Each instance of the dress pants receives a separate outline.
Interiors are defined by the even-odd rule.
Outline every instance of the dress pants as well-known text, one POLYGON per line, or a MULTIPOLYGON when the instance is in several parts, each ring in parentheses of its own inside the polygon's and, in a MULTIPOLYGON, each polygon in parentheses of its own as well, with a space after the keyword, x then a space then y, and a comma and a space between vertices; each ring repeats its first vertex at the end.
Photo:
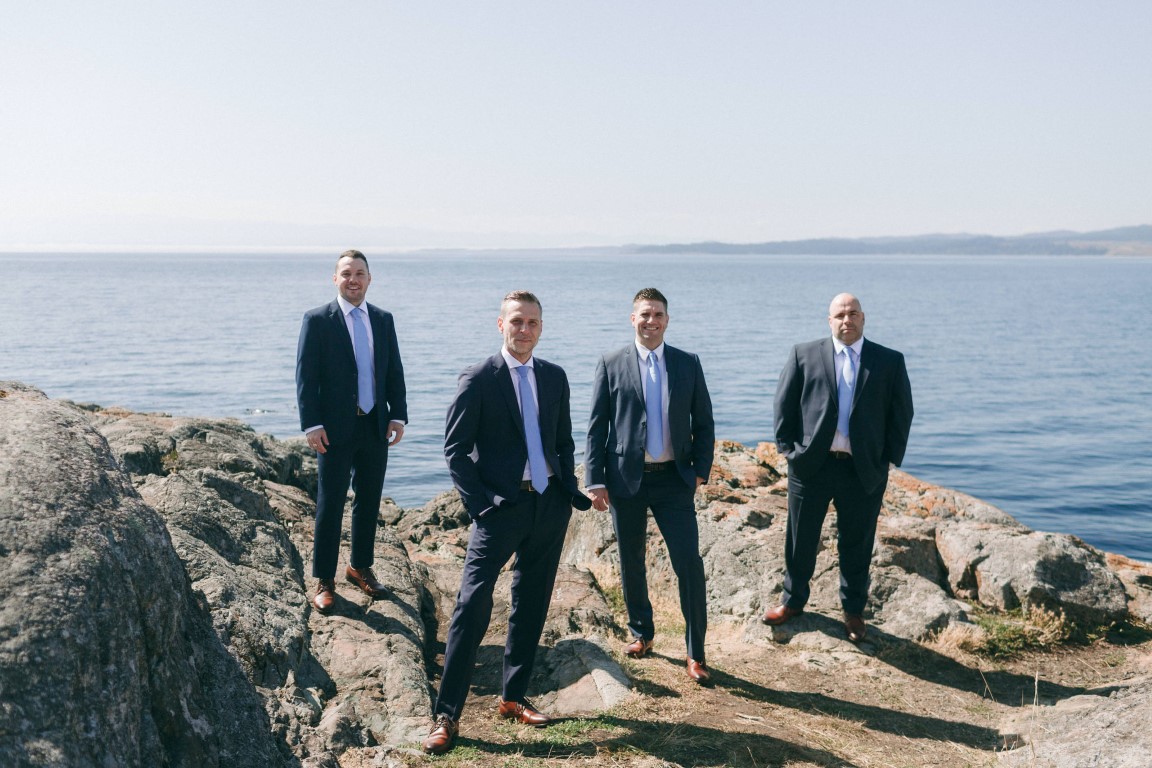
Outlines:
POLYGON ((823 524, 830 501, 836 505, 838 536, 837 544, 840 569, 840 599, 843 610, 850 614, 862 614, 867 602, 869 586, 869 571, 878 517, 887 481, 870 493, 863 487, 851 458, 839 459, 830 456, 815 475, 802 483, 791 471, 788 480, 788 534, 785 549, 786 574, 784 581, 783 603, 791 608, 803 609, 810 597, 810 581, 813 575, 823 524))
POLYGON ((694 503, 695 488, 688 487, 676 471, 645 472, 638 493, 629 499, 610 495, 612 516, 620 555, 621 577, 629 629, 635 637, 650 640, 654 634, 653 610, 649 597, 646 573, 646 546, 647 514, 649 509, 664 539, 672 567, 678 580, 680 606, 685 622, 685 639, 688 656, 700 662, 705 662, 705 637, 707 624, 706 583, 703 561, 699 553, 699 535, 694 503))
POLYGON ((388 456, 388 445, 380 434, 377 418, 374 413, 357 417, 354 435, 348 443, 328 445, 326 453, 317 455, 318 469, 317 510, 314 536, 313 577, 327 579, 335 578, 338 563, 342 518, 349 485, 355 494, 352 506, 350 565, 355 568, 367 568, 373 566, 375 537, 388 456))
POLYGON ((495 585, 503 566, 514 556, 509 624, 504 655, 502 697, 507 701, 522 701, 526 695, 540 638, 551 599, 557 570, 571 513, 570 497, 554 477, 544 494, 522 492, 517 504, 494 510, 473 524, 456 604, 448 631, 441 684, 433 715, 445 714, 458 721, 467 697, 478 650, 490 623, 495 585))

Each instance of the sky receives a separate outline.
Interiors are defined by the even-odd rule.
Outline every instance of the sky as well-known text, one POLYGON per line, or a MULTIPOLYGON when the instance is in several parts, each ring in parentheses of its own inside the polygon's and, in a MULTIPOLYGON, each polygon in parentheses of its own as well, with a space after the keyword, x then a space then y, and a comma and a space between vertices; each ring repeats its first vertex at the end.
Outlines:
POLYGON ((749 2, 343 1, 38 2, 6 3, 0 28, 0 249, 143 248, 521 248, 703 241, 753 242, 813 238, 969 232, 1003 235, 1152 224, 1152 3, 1142 0, 749 2))

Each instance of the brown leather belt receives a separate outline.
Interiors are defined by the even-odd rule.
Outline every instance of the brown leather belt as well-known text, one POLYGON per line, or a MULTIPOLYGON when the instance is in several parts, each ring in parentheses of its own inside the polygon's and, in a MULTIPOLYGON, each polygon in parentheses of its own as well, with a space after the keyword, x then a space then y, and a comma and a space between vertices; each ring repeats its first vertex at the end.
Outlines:
POLYGON ((645 462, 643 471, 646 473, 672 471, 675 467, 675 462, 671 461, 666 462, 646 463, 645 462))
POLYGON ((837 460, 852 460, 852 454, 848 452, 842 451, 830 451, 830 457, 837 460))

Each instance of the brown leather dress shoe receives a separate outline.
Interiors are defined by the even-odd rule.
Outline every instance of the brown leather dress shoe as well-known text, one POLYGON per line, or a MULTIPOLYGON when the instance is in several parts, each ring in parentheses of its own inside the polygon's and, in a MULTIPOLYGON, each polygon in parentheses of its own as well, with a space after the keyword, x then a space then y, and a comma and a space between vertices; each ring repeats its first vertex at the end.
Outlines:
POLYGON ((640 659, 648 655, 654 645, 654 641, 651 639, 646 640, 642 638, 638 638, 625 647, 625 654, 631 658, 640 659))
POLYGON ((458 721, 451 719, 447 714, 440 714, 436 718, 432 729, 421 745, 425 753, 438 755, 445 753, 453 747, 454 740, 458 733, 458 721))
POLYGON ((316 610, 323 614, 328 614, 333 607, 335 600, 335 579, 319 579, 312 603, 316 610))
POLYGON ((501 698, 498 704, 498 712, 501 717, 508 719, 514 719, 523 724, 533 726, 543 726, 552 722, 552 718, 538 711, 526 700, 520 702, 506 701, 501 698))
POLYGON ((710 683, 711 677, 710 672, 705 663, 689 658, 687 661, 687 672, 689 677, 697 683, 702 684, 710 683))
POLYGON ((866 638, 867 632, 867 627, 861 615, 844 613, 844 626, 849 640, 854 643, 860 643, 866 638))
POLYGON ((782 625, 792 618, 803 614, 803 609, 792 608, 785 604, 781 604, 765 612, 761 619, 764 624, 772 626, 782 625))
POLYGON ((346 570, 346 580, 355 585, 366 594, 375 599, 384 597, 387 593, 386 587, 376 579, 371 568, 366 568, 358 569, 348 566, 346 570))

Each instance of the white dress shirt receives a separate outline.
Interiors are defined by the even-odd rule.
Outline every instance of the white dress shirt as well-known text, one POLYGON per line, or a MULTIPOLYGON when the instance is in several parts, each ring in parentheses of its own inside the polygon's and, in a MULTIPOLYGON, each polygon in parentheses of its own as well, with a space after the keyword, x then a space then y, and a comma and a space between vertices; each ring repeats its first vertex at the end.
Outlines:
POLYGON ((660 370, 661 383, 662 425, 663 446, 659 456, 652 456, 645 449, 645 461, 650 463, 671 461, 674 457, 671 446, 669 419, 668 415, 669 393, 668 378, 665 355, 665 344, 661 343, 655 350, 649 350, 637 341, 635 342, 638 352, 638 368, 646 402, 649 387, 648 368, 648 355, 656 355, 656 363, 660 370))
MULTIPOLYGON (((845 350, 852 350, 847 354, 853 354, 854 368, 856 372, 855 386, 859 387, 860 365, 860 354, 863 342, 863 336, 848 347, 833 336, 833 342, 835 349, 835 365, 837 386, 839 387, 843 376, 843 371, 846 361, 845 350)), ((851 453, 851 445, 849 437, 843 434, 837 428, 830 450, 851 453)))

